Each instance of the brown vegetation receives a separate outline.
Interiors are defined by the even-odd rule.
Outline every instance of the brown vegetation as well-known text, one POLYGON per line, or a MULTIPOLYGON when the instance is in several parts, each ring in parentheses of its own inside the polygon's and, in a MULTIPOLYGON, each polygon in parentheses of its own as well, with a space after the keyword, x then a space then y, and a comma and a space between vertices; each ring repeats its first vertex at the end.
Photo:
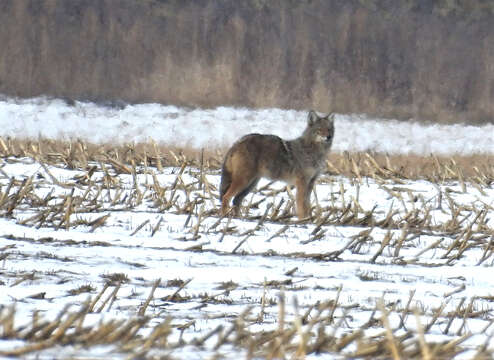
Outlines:
POLYGON ((494 113, 494 69, 494 16, 492 3, 480 0, 465 1, 453 0, 430 1, 348 0, 343 1, 309 0, 294 1, 276 0, 214 0, 210 1, 172 0, 48 0, 44 1, 2 0, 0 4, 0 44, 0 93, 25 97, 43 95, 100 101, 121 100, 132 102, 157 102, 199 106, 240 105, 252 107, 316 108, 322 111, 355 112, 406 119, 412 117, 445 122, 456 121, 475 123, 492 121, 494 113))
MULTIPOLYGON (((304 359, 307 354, 336 354, 343 359, 402 359, 450 359, 465 351, 461 344, 474 336, 468 332, 449 341, 439 342, 426 342, 424 338, 438 318, 425 325, 421 323, 419 311, 415 308, 418 330, 408 329, 401 323, 399 328, 391 328, 388 317, 391 311, 396 314, 395 305, 385 305, 383 300, 377 304, 368 323, 350 333, 338 333, 339 328, 344 326, 346 316, 356 305, 344 306, 333 300, 315 304, 293 321, 285 319, 285 299, 281 296, 279 302, 279 329, 270 331, 254 331, 249 326, 263 321, 249 307, 226 326, 220 325, 204 336, 178 341, 168 340, 171 334, 195 325, 195 320, 183 325, 173 324, 171 316, 161 319, 144 315, 148 302, 141 307, 142 315, 119 321, 107 320, 90 326, 82 324, 109 286, 105 286, 95 298, 90 297, 78 311, 69 311, 69 307, 65 307, 54 322, 33 314, 33 321, 25 326, 19 326, 19 315, 14 307, 0 309, 0 330, 4 340, 21 340, 27 343, 12 349, 1 349, 0 355, 12 357, 33 356, 46 349, 61 349, 70 345, 89 349, 104 345, 112 345, 117 353, 127 354, 129 358, 160 358, 155 355, 156 351, 168 353, 185 347, 204 351, 205 342, 213 338, 216 344, 214 350, 221 357, 221 350, 231 348, 246 352, 246 358, 284 359, 289 358, 304 359), (365 330, 378 327, 381 331, 372 335, 366 335, 365 330), (334 316, 336 311, 346 314, 340 319, 334 316), (147 330, 151 334, 146 337, 138 332, 147 330)), ((474 314, 470 308, 458 308, 456 312, 448 315, 449 320, 481 317, 482 312, 474 314)), ((486 345, 478 347, 473 358, 490 358, 492 354, 486 345)), ((107 305, 108 300, 115 298, 118 292, 114 291, 96 312, 101 312, 107 305)), ((407 306, 403 311, 403 319, 414 311, 407 306)), ((149 301, 153 298, 154 286, 150 291, 149 301)), ((441 316, 439 308, 437 317, 441 316)))
MULTIPOLYGON (((219 170, 221 166, 226 149, 206 150, 199 150, 191 148, 179 148, 149 143, 119 145, 111 144, 95 144, 78 141, 68 142, 48 139, 28 140, 5 138, 0 138, 0 157, 32 157, 48 163, 58 163, 63 162, 68 168, 88 168, 88 161, 110 161, 120 172, 131 173, 129 165, 153 166, 159 169, 166 166, 180 166, 184 163, 193 166, 219 170)), ((352 178, 358 178, 368 176, 386 179, 392 178, 413 179, 425 179, 435 182, 440 182, 453 180, 473 182, 488 185, 494 183, 494 163, 491 155, 472 155, 464 156, 456 155, 451 157, 408 155, 387 155, 375 153, 346 153, 331 153, 328 158, 328 165, 329 173, 333 175, 341 175, 352 178)))

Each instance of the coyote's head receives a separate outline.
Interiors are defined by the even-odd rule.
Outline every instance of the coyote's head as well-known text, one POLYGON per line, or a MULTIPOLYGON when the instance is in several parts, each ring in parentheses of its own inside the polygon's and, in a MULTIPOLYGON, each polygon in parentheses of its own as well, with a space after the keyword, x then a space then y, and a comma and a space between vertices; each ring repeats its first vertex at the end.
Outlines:
POLYGON ((330 147, 334 136, 334 115, 335 114, 331 113, 324 117, 320 117, 315 111, 311 110, 308 115, 308 122, 306 132, 305 130, 305 135, 310 137, 313 142, 320 143, 330 147))

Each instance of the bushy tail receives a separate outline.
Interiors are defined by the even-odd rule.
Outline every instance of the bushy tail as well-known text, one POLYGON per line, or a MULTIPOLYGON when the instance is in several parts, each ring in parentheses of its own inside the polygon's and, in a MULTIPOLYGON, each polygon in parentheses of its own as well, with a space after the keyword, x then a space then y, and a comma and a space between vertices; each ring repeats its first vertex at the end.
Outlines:
POLYGON ((228 189, 232 182, 232 174, 227 165, 227 161, 225 160, 222 167, 222 171, 220 185, 220 201, 222 201, 224 195, 228 189))

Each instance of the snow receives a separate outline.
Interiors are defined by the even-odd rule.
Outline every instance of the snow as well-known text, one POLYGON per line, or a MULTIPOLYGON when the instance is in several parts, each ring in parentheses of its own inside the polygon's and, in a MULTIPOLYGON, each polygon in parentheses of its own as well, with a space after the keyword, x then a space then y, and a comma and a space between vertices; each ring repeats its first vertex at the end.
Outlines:
MULTIPOLYGON (((494 187, 485 186, 482 193, 469 183, 465 194, 457 182, 434 184, 424 181, 405 180, 398 185, 389 180, 382 182, 367 178, 356 186, 354 180, 339 176, 322 179, 315 188, 321 209, 344 209, 358 196, 362 216, 373 208, 376 221, 384 219, 391 209, 397 211, 392 220, 403 225, 415 209, 421 217, 428 208, 432 230, 398 244, 403 229, 332 222, 321 227, 325 234, 319 239, 313 239, 317 224, 291 222, 282 235, 276 236, 286 224, 270 220, 259 226, 255 216, 264 214, 268 205, 291 202, 287 192, 267 197, 268 190, 248 196, 244 201, 260 201, 259 208, 250 210, 249 217, 218 220, 218 216, 209 216, 199 221, 196 208, 190 218, 175 207, 162 212, 149 186, 153 173, 165 189, 177 179, 177 168, 167 168, 162 172, 150 167, 147 173, 141 168, 137 177, 139 189, 144 195, 142 203, 111 203, 116 194, 114 189, 90 189, 89 197, 102 205, 97 211, 86 212, 82 207, 71 215, 70 221, 94 220, 108 213, 106 224, 92 231, 89 225, 73 225, 68 229, 45 225, 38 227, 27 221, 41 210, 26 201, 17 206, 11 217, 0 217, 0 255, 5 255, 0 264, 0 305, 16 305, 16 325, 29 324, 37 310, 47 319, 54 319, 66 304, 78 309, 86 299, 100 292, 106 281, 102 276, 123 272, 130 281, 122 284, 114 304, 86 317, 85 322, 95 324, 103 320, 132 318, 146 299, 154 280, 162 280, 146 313, 161 319, 171 315, 176 326, 194 319, 196 324, 183 331, 183 340, 188 341, 206 334, 220 324, 227 324, 250 305, 257 316, 263 298, 277 300, 282 287, 287 299, 287 321, 293 319, 298 311, 291 304, 295 297, 303 313, 310 305, 335 299, 340 289, 339 304, 352 309, 339 332, 357 329, 368 320, 380 298, 398 307, 389 317, 394 327, 400 322, 399 315, 414 291, 412 306, 424 312, 422 324, 426 324, 441 305, 446 304, 442 314, 454 313, 459 304, 473 302, 474 311, 485 310, 485 315, 467 319, 466 329, 475 335, 462 344, 471 349, 457 358, 468 358, 474 349, 494 335, 493 329, 483 330, 492 320, 494 281, 492 277, 493 255, 478 265, 485 252, 487 240, 466 239, 468 249, 458 258, 454 242, 463 240, 459 233, 440 232, 452 218, 452 204, 461 209, 462 228, 466 229, 480 211, 488 212, 484 225, 473 224, 471 228, 482 234, 489 234, 493 227, 494 187), (188 301, 174 302, 165 300, 178 289, 163 285, 177 279, 190 282, 180 293, 188 301), (367 240, 332 257, 334 253, 343 249, 364 231, 369 231, 367 240), (88 284, 95 288, 89 293, 71 295, 69 291, 88 284), (372 262, 383 241, 390 233, 392 240, 372 262), (399 191, 406 188, 400 201, 387 190, 399 191), (231 281, 238 285, 226 292, 221 286, 231 281), (210 302, 204 300, 204 294, 222 301, 210 302), (29 297, 45 291, 43 300, 29 297), (31 274, 24 282, 16 283, 20 277, 31 274), (280 282, 285 286, 265 285, 270 282, 280 282), (133 234, 146 220, 148 224, 133 234), (161 221, 154 236, 153 228, 161 221), (450 201, 438 193, 448 194, 450 201)), ((39 98, 30 100, 4 99, 0 102, 0 136, 65 139, 78 138, 93 142, 139 142, 153 140, 159 143, 195 147, 226 147, 242 135, 251 132, 274 133, 286 138, 296 137, 305 125, 306 112, 274 109, 251 110, 221 107, 216 109, 190 109, 156 104, 128 105, 121 109, 79 102, 69 106, 62 100, 39 98)), ((334 151, 380 151, 396 154, 470 154, 477 153, 494 154, 494 127, 421 125, 417 123, 372 119, 362 116, 338 114, 334 151)), ((76 187, 74 179, 86 171, 51 165, 47 167, 59 183, 53 182, 38 161, 32 159, 0 158, 0 192, 13 178, 20 181, 11 191, 15 192, 22 180, 33 177, 33 192, 41 199, 53 190, 51 205, 58 204, 74 188, 74 198, 83 194, 88 187, 76 187)), ((117 354, 113 346, 100 346, 88 348, 49 349, 30 358, 55 356, 101 358, 125 358, 128 354, 117 354)), ((176 193, 180 207, 195 198, 205 199, 201 206, 207 211, 218 208, 218 200, 197 187, 198 169, 187 168, 181 179, 194 189, 190 197, 180 188, 176 193)), ((442 316, 426 336, 427 341, 452 341, 462 326, 463 318, 455 318, 446 334, 447 317, 442 316)), ((178 348, 171 353, 174 358, 212 358, 214 343, 200 349, 178 348)), ((268 302, 261 323, 251 325, 252 329, 272 330, 277 327, 278 307, 268 302)), ((114 174, 125 197, 131 198, 135 186, 132 175, 114 174)), ((237 348, 226 346, 219 350, 227 359, 244 355, 237 348)), ((0 350, 22 346, 21 340, 0 341, 0 350)), ((217 188, 219 184, 218 171, 207 171, 208 182, 217 188)), ((416 329, 415 317, 409 316, 404 320, 408 329, 416 329)), ((97 185, 103 176, 99 168, 91 178, 97 185)), ((344 317, 344 308, 338 308, 335 317, 344 317)), ((274 183, 269 189, 284 188, 284 184, 274 183)), ((178 330, 169 340, 178 341, 178 330)), ((321 358, 313 353, 307 359, 321 358)), ((169 188, 163 196, 170 199, 169 188)))
MULTIPOLYGON (((267 222, 252 234, 239 248, 240 255, 231 253, 244 238, 238 234, 256 228, 257 220, 232 219, 229 225, 238 231, 223 237, 221 229, 227 226, 225 218, 218 230, 212 229, 218 218, 208 217, 201 222, 198 240, 191 235, 198 219, 194 216, 186 228, 187 215, 170 211, 160 213, 149 196, 144 203, 129 209, 116 207, 112 210, 109 203, 98 213, 77 212, 70 220, 98 218, 102 213, 111 215, 104 226, 91 233, 88 226, 75 226, 67 230, 23 225, 18 222, 33 216, 32 209, 26 203, 14 212, 14 219, 0 218, 0 248, 13 245, 2 265, 2 272, 7 275, 0 297, 1 304, 17 303, 18 316, 28 321, 35 310, 41 311, 45 317, 54 318, 64 304, 80 304, 87 298, 87 294, 68 296, 69 290, 90 284, 100 292, 106 274, 125 273, 130 283, 123 284, 113 308, 103 312, 104 318, 131 316, 148 295, 150 283, 160 277, 163 283, 175 279, 192 280, 183 291, 182 296, 191 296, 192 300, 182 303, 167 303, 160 300, 174 292, 174 288, 158 287, 150 312, 159 312, 162 307, 179 322, 192 318, 197 320, 194 329, 183 334, 188 338, 207 332, 225 320, 223 314, 239 315, 246 305, 260 305, 266 281, 290 281, 286 287, 287 298, 297 297, 299 306, 305 307, 334 298, 341 286, 340 304, 358 304, 358 309, 347 322, 350 328, 357 327, 367 320, 375 306, 376 301, 384 296, 387 302, 398 302, 403 306, 411 292, 415 291, 414 304, 430 314, 447 300, 445 312, 454 311, 463 298, 475 299, 476 309, 491 309, 489 298, 493 295, 492 258, 481 266, 476 266, 484 249, 475 246, 464 256, 449 264, 445 255, 455 236, 444 241, 439 248, 425 249, 444 235, 431 233, 405 243, 396 258, 393 246, 388 246, 375 263, 370 261, 389 229, 373 228, 370 233, 371 239, 358 251, 344 251, 336 261, 318 260, 312 254, 327 254, 340 249, 367 227, 332 224, 325 226, 326 234, 322 239, 309 242, 315 224, 293 224, 280 236, 267 240, 282 228, 283 224, 267 222), (201 308, 200 294, 206 293, 228 300, 227 305, 213 304, 201 308), (225 294, 217 287, 231 280, 240 286, 225 294), (15 284, 19 274, 37 274, 34 279, 15 284), (161 216, 164 220, 154 237, 150 233, 161 216), (46 293, 44 301, 28 297, 41 291, 46 293), (135 229, 147 219, 149 224, 133 236, 135 229), (190 251, 191 247, 201 244, 201 251, 190 251), (297 268, 293 276, 286 276, 287 271, 297 268), (453 292, 460 287, 465 287, 458 293, 453 292), (293 255, 305 254, 306 258, 293 255)), ((366 212, 376 205, 376 218, 384 218, 391 206, 398 211, 397 220, 416 205, 410 199, 400 205, 382 189, 383 185, 368 179, 360 188, 360 203, 366 212)), ((4 172, 19 180, 29 177, 49 179, 36 161, 10 159, 1 166, 4 172)), ((493 205, 494 189, 485 189, 485 196, 472 190, 465 193, 450 192, 454 201, 481 210, 487 204, 493 205)), ((345 207, 343 198, 332 194, 332 185, 321 183, 316 187, 321 206, 345 207)), ((424 181, 409 181, 402 186, 421 196, 424 202, 437 196, 437 187, 424 181)), ((55 197, 65 196, 70 190, 41 179, 34 188, 40 198, 53 188, 55 197)), ((61 182, 69 182, 82 172, 50 166, 49 171, 61 182)), ((263 327, 275 326, 277 319, 277 306, 266 306, 263 327)), ((332 179, 336 183, 340 183, 348 200, 356 195, 356 189, 345 177, 332 179)), ((123 190, 129 194, 134 186, 131 175, 117 175, 123 190)), ((177 175, 167 171, 155 174, 163 185, 172 183, 177 175)), ((486 326, 490 318, 469 321, 469 330, 473 332, 486 326)), ((437 208, 429 214, 439 224, 449 219, 437 208)), ((194 183, 194 169, 189 169, 183 176, 186 185, 194 183)), ((219 175, 208 174, 209 182, 216 187, 219 183, 219 175)), ((439 185, 441 191, 460 189, 456 184, 439 185)), ((277 298, 278 290, 267 287, 267 298, 277 298)), ((448 338, 438 325, 431 335, 448 338)), ((141 190, 145 192, 146 176, 139 176, 141 190)), ((462 323, 454 320, 450 334, 454 333, 462 323)), ((255 212, 263 214, 267 204, 263 203, 255 212)), ((478 343, 483 342, 489 333, 478 335, 478 343)), ((288 200, 285 192, 268 202, 277 202, 281 196, 288 200)), ((395 238, 399 237, 401 230, 390 230, 395 238)), ((74 196, 80 195, 86 190, 76 188, 74 196)), ((255 194, 253 200, 260 200, 263 195, 255 194)), ((207 207, 215 206, 214 202, 205 201, 207 207)), ((494 221, 489 220, 487 224, 492 228, 494 221)), ((288 314, 293 317, 293 309, 289 308, 288 314)), ((0 183, 7 184, 8 179, 3 178, 0 183)), ((96 173, 94 179, 98 179, 102 174, 96 173)), ((471 221, 472 216, 464 215, 471 221)))
MULTIPOLYGON (((307 111, 301 111, 274 109, 261 109, 255 110, 242 108, 220 107, 213 109, 188 108, 157 104, 145 104, 114 106, 108 106, 76 101, 72 106, 63 100, 41 97, 27 100, 7 98, 0 100, 0 136, 28 138, 80 139, 98 143, 111 142, 121 143, 154 141, 158 143, 182 147, 187 146, 193 148, 226 148, 243 135, 254 132, 275 134, 285 138, 296 138, 305 127, 307 111)), ((336 134, 332 150, 338 152, 368 151, 392 154, 444 155, 461 154, 494 154, 494 124, 489 124, 481 126, 421 124, 412 120, 403 121, 376 119, 361 115, 336 114, 336 134)))

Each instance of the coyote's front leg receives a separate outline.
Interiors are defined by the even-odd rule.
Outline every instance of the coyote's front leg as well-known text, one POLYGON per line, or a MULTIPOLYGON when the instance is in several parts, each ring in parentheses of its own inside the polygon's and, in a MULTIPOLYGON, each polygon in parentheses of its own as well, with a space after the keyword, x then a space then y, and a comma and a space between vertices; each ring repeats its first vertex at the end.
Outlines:
POLYGON ((296 199, 297 215, 299 219, 303 219, 307 218, 311 216, 310 196, 313 183, 313 181, 308 181, 303 178, 299 178, 296 182, 296 188, 297 190, 296 199))

